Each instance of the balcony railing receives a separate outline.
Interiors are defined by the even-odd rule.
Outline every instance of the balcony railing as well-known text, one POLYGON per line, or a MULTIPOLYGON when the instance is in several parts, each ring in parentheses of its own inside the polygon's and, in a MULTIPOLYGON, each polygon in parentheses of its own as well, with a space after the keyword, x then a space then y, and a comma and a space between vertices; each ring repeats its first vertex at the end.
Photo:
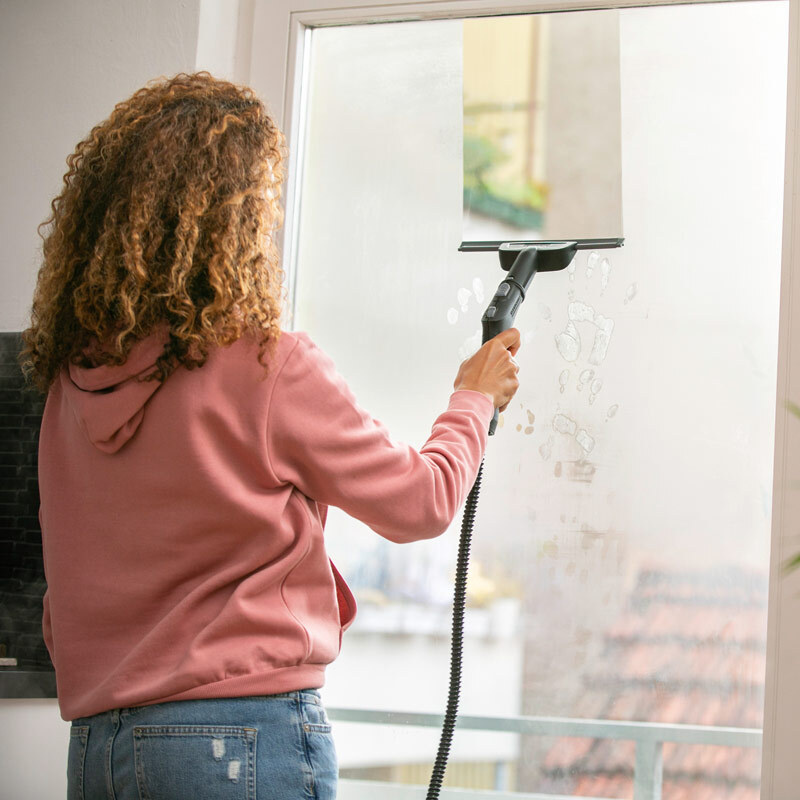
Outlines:
MULTIPOLYGON (((760 748, 762 744, 762 731, 758 729, 576 719, 550 717, 504 717, 460 716, 457 725, 458 729, 545 736, 624 740, 635 742, 634 787, 634 800, 661 800, 663 773, 662 751, 664 742, 686 744, 760 748)), ((328 713, 331 719, 343 722, 383 725, 441 728, 443 716, 434 714, 339 708, 329 708, 328 713)), ((380 782, 341 779, 339 795, 340 800, 415 800, 425 797, 426 787, 380 782)), ((483 790, 441 789, 441 800, 575 800, 561 795, 550 795, 483 790)), ((580 800, 601 800, 597 798, 583 798, 580 800)))

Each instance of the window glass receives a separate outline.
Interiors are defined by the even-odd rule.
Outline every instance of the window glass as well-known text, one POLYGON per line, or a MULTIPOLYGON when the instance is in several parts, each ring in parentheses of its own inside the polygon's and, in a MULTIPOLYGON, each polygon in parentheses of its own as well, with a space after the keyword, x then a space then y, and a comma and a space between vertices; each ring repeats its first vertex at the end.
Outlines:
MULTIPOLYGON (((620 250, 580 251, 568 271, 537 275, 519 313, 521 388, 488 447, 473 547, 462 702, 464 713, 504 716, 518 714, 759 728, 763 704, 784 152, 788 4, 780 1, 623 9, 618 14, 620 177, 625 244, 620 250)), ((496 253, 458 253, 462 234, 464 143, 464 27, 459 19, 317 29, 312 38, 296 273, 295 327, 306 330, 330 354, 363 405, 399 439, 420 446, 446 403, 460 361, 480 345, 480 316, 503 275, 496 253)), ((397 547, 332 508, 325 533, 331 555, 357 594, 361 610, 328 674, 325 702, 337 706, 443 712, 448 673, 449 611, 459 523, 435 541, 397 547)), ((458 732, 448 775, 459 785, 602 797, 632 797, 633 744, 611 740, 522 737, 458 732)), ((425 783, 435 751, 437 732, 339 723, 336 730, 343 775, 425 783)), ((701 745, 666 745, 663 796, 758 796, 760 754, 754 749, 701 745)), ((581 123, 591 130, 597 118, 588 108, 581 123)), ((580 61, 577 44, 562 61, 580 61)))
POLYGON ((622 235, 621 190, 619 10, 474 18, 463 21, 464 241, 520 239, 608 238, 622 235))

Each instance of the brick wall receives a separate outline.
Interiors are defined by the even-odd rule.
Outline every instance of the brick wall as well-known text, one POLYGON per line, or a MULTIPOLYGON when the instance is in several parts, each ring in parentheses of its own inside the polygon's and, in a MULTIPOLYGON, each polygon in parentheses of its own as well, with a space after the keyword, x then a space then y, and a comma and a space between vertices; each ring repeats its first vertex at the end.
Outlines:
POLYGON ((42 598, 45 586, 38 512, 39 502, 37 471, 38 434, 45 399, 26 387, 17 361, 21 343, 18 333, 0 333, 0 657, 17 658, 17 668, 23 670, 53 670, 41 633, 42 598))

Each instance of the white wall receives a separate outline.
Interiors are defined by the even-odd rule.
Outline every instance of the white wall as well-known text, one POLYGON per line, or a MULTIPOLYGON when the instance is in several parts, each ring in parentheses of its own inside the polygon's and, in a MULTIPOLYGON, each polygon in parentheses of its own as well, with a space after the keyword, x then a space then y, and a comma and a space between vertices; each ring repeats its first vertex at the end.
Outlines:
POLYGON ((66 796, 66 771, 70 724, 60 719, 56 699, 0 699, 0 773, 3 777, 2 796, 19 800, 40 800, 44 798, 62 798, 66 796))
MULTIPOLYGON (((155 77, 206 68, 218 76, 246 81, 249 64, 249 25, 239 25, 240 1, 236 0, 140 0, 134 3, 100 0, 5 0, 0 6, 0 93, 3 103, 0 143, 3 183, 3 204, 0 216, 0 239, 3 243, 3 257, 0 266, 0 331, 24 329, 39 263, 40 241, 35 228, 50 214, 49 202, 61 189, 67 156, 94 125, 106 118, 116 104, 155 77)), ((243 0, 240 6, 244 23, 252 12, 252 0, 243 0)))
MULTIPOLYGON (((0 172, 3 182, 0 240, 3 244, 0 274, 0 331, 24 329, 39 264, 40 243, 36 227, 49 215, 51 199, 59 193, 68 155, 93 126, 107 117, 115 105, 155 77, 206 68, 218 76, 246 82, 249 57, 247 14, 252 15, 252 2, 241 0, 242 26, 239 22, 240 0, 138 0, 129 3, 112 0, 4 0, 0 5, 0 94, 3 110, 0 120, 0 172)), ((68 725, 60 719, 55 700, 0 700, 0 773, 3 777, 2 796, 21 800, 65 797, 68 725)))

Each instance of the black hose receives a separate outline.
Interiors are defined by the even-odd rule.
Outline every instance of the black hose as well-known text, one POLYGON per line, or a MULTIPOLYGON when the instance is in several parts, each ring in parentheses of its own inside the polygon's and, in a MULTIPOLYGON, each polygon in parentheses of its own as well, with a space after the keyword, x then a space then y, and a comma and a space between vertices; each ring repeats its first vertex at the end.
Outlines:
POLYGON ((457 716, 462 669, 463 637, 468 566, 473 526, 482 476, 483 462, 482 460, 476 479, 465 503, 457 560, 452 618, 450 680, 447 705, 436 759, 434 763, 426 800, 436 800, 439 796, 446 769, 457 716))

